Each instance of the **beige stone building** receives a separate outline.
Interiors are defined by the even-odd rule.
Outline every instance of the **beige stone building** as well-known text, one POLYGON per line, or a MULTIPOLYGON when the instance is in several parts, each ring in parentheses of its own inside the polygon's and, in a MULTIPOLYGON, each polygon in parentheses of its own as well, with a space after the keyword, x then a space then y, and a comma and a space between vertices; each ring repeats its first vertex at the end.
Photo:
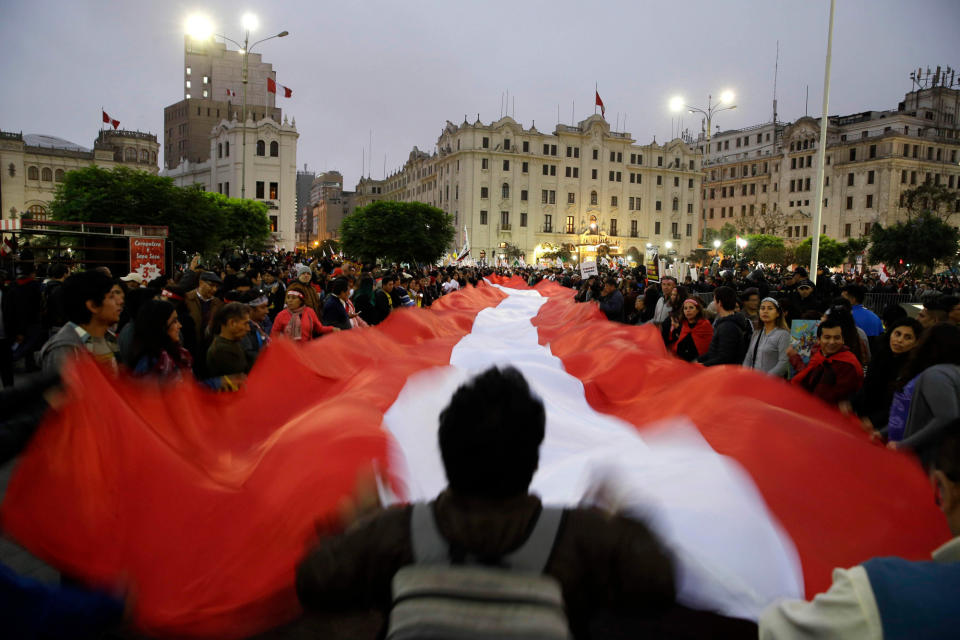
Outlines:
MULTIPOLYGON (((821 233, 842 240, 869 235, 873 224, 892 224, 907 215, 902 193, 926 182, 957 190, 957 198, 947 222, 960 227, 960 91, 940 86, 913 90, 895 110, 866 112, 828 118, 821 233)), ((712 137, 704 187, 702 216, 705 228, 718 229, 728 223, 745 233, 772 233, 792 242, 799 242, 815 233, 813 220, 816 212, 817 149, 820 137, 820 119, 805 117, 791 123, 771 123, 745 129, 722 132, 712 137)))
POLYGON ((108 169, 118 166, 126 166, 156 174, 159 145, 155 135, 136 131, 116 130, 101 130, 91 150, 71 142, 49 135, 0 132, 0 219, 16 219, 27 215, 36 219, 45 219, 58 184, 63 181, 66 172, 95 165, 108 169))
POLYGON ((596 114, 573 126, 558 124, 552 133, 539 132, 534 125, 527 129, 508 116, 486 125, 480 122, 447 123, 432 155, 415 148, 401 170, 383 180, 361 179, 356 188, 358 207, 377 200, 421 201, 441 208, 454 218, 458 248, 464 241, 464 227, 469 235, 472 257, 489 261, 501 255, 521 255, 530 263, 543 250, 566 245, 581 259, 594 258, 599 250, 638 261, 648 243, 659 247, 662 255, 688 256, 698 244, 700 199, 700 154, 678 138, 665 144, 639 144, 629 133, 612 131, 608 122, 596 114))
POLYGON ((339 228, 344 217, 353 211, 356 206, 355 192, 343 191, 343 176, 337 171, 326 171, 317 175, 312 184, 310 197, 312 222, 310 226, 310 236, 306 239, 305 244, 317 243, 326 239, 339 239, 339 228))
POLYGON ((273 246, 293 250, 296 244, 295 222, 296 212, 297 141, 299 137, 295 121, 289 122, 285 117, 281 124, 268 116, 254 122, 250 111, 245 127, 237 120, 221 120, 207 135, 209 149, 207 160, 202 162, 185 161, 173 169, 165 169, 161 174, 172 178, 177 185, 184 187, 199 184, 205 189, 236 198, 241 196, 241 183, 243 174, 243 138, 246 133, 246 197, 265 203, 269 210, 273 246))

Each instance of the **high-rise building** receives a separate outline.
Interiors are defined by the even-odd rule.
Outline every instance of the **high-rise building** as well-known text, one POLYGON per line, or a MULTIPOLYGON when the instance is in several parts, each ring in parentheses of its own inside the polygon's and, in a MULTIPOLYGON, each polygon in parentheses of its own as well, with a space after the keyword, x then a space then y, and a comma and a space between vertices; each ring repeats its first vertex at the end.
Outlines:
MULTIPOLYGON (((840 240, 868 235, 874 224, 888 225, 904 218, 908 213, 903 193, 925 182, 956 191, 956 200, 946 215, 949 223, 960 227, 960 90, 947 86, 939 79, 926 86, 915 86, 896 110, 872 111, 829 117, 825 158, 822 218, 820 232, 840 240)), ((796 243, 815 234, 813 219, 816 211, 817 150, 820 139, 820 119, 804 117, 792 123, 769 123, 745 129, 720 132, 711 138, 701 214, 705 228, 719 229, 729 223, 741 233, 770 233, 796 243)), ((699 140, 701 153, 705 141, 699 140)))
POLYGON ((304 163, 304 170, 297 172, 296 183, 296 218, 295 222, 296 228, 297 246, 300 247, 306 246, 310 241, 309 237, 311 229, 312 216, 310 202, 310 195, 315 173, 307 170, 307 165, 304 163))
POLYGON ((698 245, 700 199, 700 154, 679 138, 663 144, 638 144, 630 133, 613 131, 601 116, 593 115, 574 126, 558 124, 552 133, 542 133, 532 125, 528 130, 508 116, 486 125, 480 122, 447 123, 437 142, 437 152, 430 154, 414 148, 402 169, 382 180, 361 179, 357 186, 357 207, 378 200, 421 201, 441 208, 453 217, 457 233, 455 244, 462 246, 466 227, 473 257, 491 262, 498 257, 522 256, 527 263, 552 250, 564 247, 581 260, 605 254, 639 262, 648 244, 658 246, 660 254, 686 258, 698 245))
POLYGON ((311 194, 313 229, 316 235, 315 240, 334 239, 339 239, 339 228, 344 217, 353 211, 356 205, 355 200, 355 192, 343 191, 343 176, 337 171, 327 171, 317 175, 312 185, 311 194))
MULTIPOLYGON (((183 99, 164 108, 164 167, 174 169, 181 161, 202 162, 208 158, 210 130, 222 120, 242 120, 243 85, 242 78, 243 56, 239 51, 228 49, 224 43, 211 40, 200 41, 185 35, 183 99)), ((282 111, 275 106, 275 94, 267 92, 267 78, 276 79, 272 64, 263 62, 260 54, 252 53, 248 57, 248 80, 246 98, 247 109, 255 122, 268 115, 276 122, 282 121, 282 111)))

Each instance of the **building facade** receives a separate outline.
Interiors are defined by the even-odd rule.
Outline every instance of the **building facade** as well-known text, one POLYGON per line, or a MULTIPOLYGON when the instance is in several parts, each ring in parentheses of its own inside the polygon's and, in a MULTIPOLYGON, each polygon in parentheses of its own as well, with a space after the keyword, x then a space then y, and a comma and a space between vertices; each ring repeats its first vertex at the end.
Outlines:
POLYGON ((245 126, 236 120, 223 120, 208 133, 208 160, 197 163, 185 161, 174 169, 166 169, 161 174, 172 178, 177 185, 184 187, 199 184, 206 190, 224 194, 229 197, 241 197, 241 183, 244 175, 243 156, 246 148, 246 197, 266 204, 271 225, 272 245, 292 251, 296 246, 297 170, 296 150, 298 136, 295 121, 278 123, 268 116, 254 122, 250 112, 245 126), (244 134, 247 142, 244 148, 244 134))
MULTIPOLYGON (((196 163, 208 160, 210 130, 222 120, 242 120, 243 89, 242 74, 244 56, 238 51, 228 49, 225 44, 211 39, 199 41, 185 35, 183 99, 164 108, 164 166, 171 170, 185 160, 196 163)), ((282 122, 282 112, 275 104, 275 94, 267 92, 267 78, 277 79, 271 63, 264 63, 260 54, 251 53, 248 57, 248 80, 246 98, 246 107, 255 123, 267 115, 277 122, 282 122)))
POLYGON ((538 131, 534 125, 527 130, 508 116, 486 125, 480 122, 447 123, 437 142, 437 152, 430 154, 414 148, 402 169, 382 180, 361 179, 357 186, 357 207, 379 200, 418 201, 437 206, 453 217, 457 232, 455 244, 460 247, 468 234, 473 258, 490 262, 501 256, 521 257, 529 263, 542 253, 565 247, 581 260, 607 254, 639 261, 648 244, 658 246, 661 254, 686 258, 698 245, 700 199, 700 154, 679 138, 664 144, 638 144, 629 133, 612 131, 609 124, 597 114, 573 126, 559 124, 551 134, 538 131))
MULTIPOLYGON (((957 192, 956 200, 946 218, 950 224, 960 227, 960 90, 939 86, 911 90, 896 109, 829 117, 826 141, 822 216, 820 232, 839 240, 867 236, 875 224, 889 225, 903 219, 908 214, 903 193, 923 183, 942 185, 957 192)), ((729 223, 742 233, 768 233, 781 236, 789 242, 799 242, 815 233, 817 158, 821 120, 805 116, 792 123, 770 123, 745 129, 722 132, 712 137, 708 153, 701 215, 705 228, 718 229, 729 223)), ((701 153, 705 144, 699 140, 701 153)))
POLYGON ((337 171, 327 171, 317 175, 311 189, 312 225, 313 241, 319 242, 328 239, 338 240, 340 227, 344 217, 350 214, 356 207, 357 200, 355 192, 343 191, 343 176, 337 171))
POLYGON ((65 140, 47 135, 0 132, 0 219, 14 219, 27 216, 37 219, 45 219, 59 183, 63 181, 66 172, 95 165, 107 169, 123 166, 158 174, 157 157, 159 146, 155 135, 136 131, 114 130, 101 130, 91 150, 65 140))
POLYGON ((311 241, 309 237, 312 223, 312 213, 310 201, 311 190, 316 173, 308 170, 305 163, 302 171, 298 171, 296 178, 296 216, 295 223, 297 247, 306 247, 311 241))

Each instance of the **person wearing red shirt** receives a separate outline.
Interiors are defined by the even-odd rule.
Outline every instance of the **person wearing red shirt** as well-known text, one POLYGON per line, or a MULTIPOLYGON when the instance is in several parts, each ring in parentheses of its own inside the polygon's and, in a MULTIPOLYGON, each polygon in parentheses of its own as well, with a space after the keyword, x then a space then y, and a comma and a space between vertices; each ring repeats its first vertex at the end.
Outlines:
POLYGON ((793 367, 799 371, 790 382, 803 388, 826 402, 835 404, 848 399, 861 387, 864 377, 862 365, 856 357, 844 343, 840 321, 829 316, 819 326, 817 331, 819 346, 814 348, 809 362, 805 367, 802 359, 792 346, 787 349, 787 354, 793 367))

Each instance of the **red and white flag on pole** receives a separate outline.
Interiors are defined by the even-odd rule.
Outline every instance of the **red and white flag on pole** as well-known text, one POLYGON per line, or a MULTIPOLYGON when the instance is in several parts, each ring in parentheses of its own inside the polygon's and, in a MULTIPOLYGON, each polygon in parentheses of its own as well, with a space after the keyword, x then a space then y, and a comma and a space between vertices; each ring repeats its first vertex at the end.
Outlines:
POLYGON ((237 95, 236 92, 229 89, 226 89, 227 96, 230 98, 236 98, 237 95))
POLYGON ((889 275, 885 265, 882 265, 880 271, 879 277, 882 283, 886 283, 889 279, 889 275))
POLYGON ((106 112, 102 110, 102 119, 103 123, 106 123, 112 125, 114 129, 117 129, 120 123, 119 121, 111 118, 106 112))
POLYGON ((598 90, 595 93, 595 105, 600 107, 601 111, 601 115, 605 118, 605 109, 603 101, 599 95, 598 90))
POLYGON ((267 91, 278 95, 278 87, 282 93, 283 97, 288 98, 292 97, 292 90, 289 88, 279 84, 273 79, 268 77, 267 80, 267 91))

